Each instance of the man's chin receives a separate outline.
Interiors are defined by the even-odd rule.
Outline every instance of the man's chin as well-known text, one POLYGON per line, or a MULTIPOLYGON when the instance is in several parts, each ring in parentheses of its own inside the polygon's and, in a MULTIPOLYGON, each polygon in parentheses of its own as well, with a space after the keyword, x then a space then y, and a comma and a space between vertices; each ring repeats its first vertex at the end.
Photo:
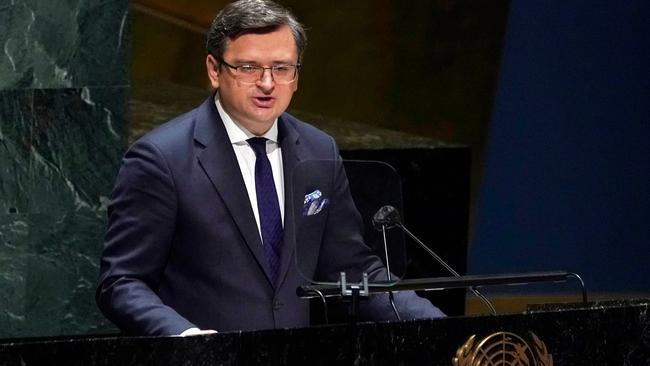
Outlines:
POLYGON ((257 108, 254 112, 250 117, 250 121, 260 125, 267 124, 271 124, 278 118, 281 113, 276 110, 272 109, 265 109, 257 108))
POLYGON ((257 135, 261 135, 265 133, 270 129, 277 117, 274 115, 269 115, 262 118, 260 116, 256 116, 253 118, 249 118, 246 122, 244 126, 247 129, 252 133, 257 135))

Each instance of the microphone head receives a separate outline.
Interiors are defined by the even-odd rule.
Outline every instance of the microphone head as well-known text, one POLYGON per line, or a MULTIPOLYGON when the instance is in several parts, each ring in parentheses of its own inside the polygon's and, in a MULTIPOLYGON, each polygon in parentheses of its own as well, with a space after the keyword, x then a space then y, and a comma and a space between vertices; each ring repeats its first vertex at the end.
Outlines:
POLYGON ((381 231, 383 226, 384 228, 389 229, 400 225, 400 217, 398 212, 396 208, 389 205, 387 205, 380 208, 373 216, 372 221, 373 227, 377 230, 381 231))

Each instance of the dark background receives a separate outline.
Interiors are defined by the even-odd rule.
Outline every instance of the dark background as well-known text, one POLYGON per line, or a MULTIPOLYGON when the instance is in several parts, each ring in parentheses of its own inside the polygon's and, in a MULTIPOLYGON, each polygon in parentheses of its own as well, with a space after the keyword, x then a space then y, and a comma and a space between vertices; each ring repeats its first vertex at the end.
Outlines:
POLYGON ((650 290, 650 215, 650 44, 645 38, 650 32, 650 2, 641 0, 611 1, 512 1, 496 100, 490 125, 468 269, 475 273, 553 268, 572 270, 581 273, 590 291, 605 294, 647 294, 650 290))

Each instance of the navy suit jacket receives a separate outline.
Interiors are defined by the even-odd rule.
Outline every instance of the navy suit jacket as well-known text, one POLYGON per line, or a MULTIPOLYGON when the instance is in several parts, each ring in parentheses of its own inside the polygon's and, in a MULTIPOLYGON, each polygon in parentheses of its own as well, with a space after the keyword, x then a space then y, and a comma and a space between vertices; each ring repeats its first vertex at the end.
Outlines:
MULTIPOLYGON (((336 144, 331 137, 285 113, 278 120, 279 141, 282 151, 285 188, 285 221, 280 273, 275 284, 271 282, 261 240, 234 151, 211 96, 201 106, 161 126, 138 140, 124 156, 108 210, 109 222, 101 261, 99 284, 96 294, 97 303, 104 314, 127 334, 176 335, 191 327, 224 331, 309 326, 309 303, 296 296, 296 287, 308 282, 305 277, 336 282, 340 270, 351 268, 367 272, 376 277, 386 273, 380 261, 362 242, 362 222, 352 200, 336 144), (302 207, 303 195, 319 189, 331 203, 316 215, 303 216, 302 207), (300 162, 313 160, 330 161, 295 177, 293 170, 300 162), (298 242, 300 269, 296 265, 296 246, 298 242)), ((442 316, 440 312, 427 301, 409 292, 396 295, 399 312, 406 318, 442 316)), ((394 318, 386 296, 376 296, 361 305, 363 318, 379 320, 394 318)))

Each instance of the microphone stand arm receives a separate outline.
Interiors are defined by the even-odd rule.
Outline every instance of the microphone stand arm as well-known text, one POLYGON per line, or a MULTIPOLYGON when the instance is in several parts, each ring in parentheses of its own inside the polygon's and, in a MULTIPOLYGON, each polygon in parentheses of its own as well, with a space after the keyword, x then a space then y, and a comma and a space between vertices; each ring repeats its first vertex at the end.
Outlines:
MULTIPOLYGON (((435 259, 448 271, 455 277, 461 277, 461 275, 457 272, 450 266, 440 257, 420 240, 404 226, 400 222, 395 224, 400 228, 424 250, 435 259)), ((489 309, 493 316, 497 314, 496 310, 489 300, 480 292, 474 286, 468 287, 489 309)))

